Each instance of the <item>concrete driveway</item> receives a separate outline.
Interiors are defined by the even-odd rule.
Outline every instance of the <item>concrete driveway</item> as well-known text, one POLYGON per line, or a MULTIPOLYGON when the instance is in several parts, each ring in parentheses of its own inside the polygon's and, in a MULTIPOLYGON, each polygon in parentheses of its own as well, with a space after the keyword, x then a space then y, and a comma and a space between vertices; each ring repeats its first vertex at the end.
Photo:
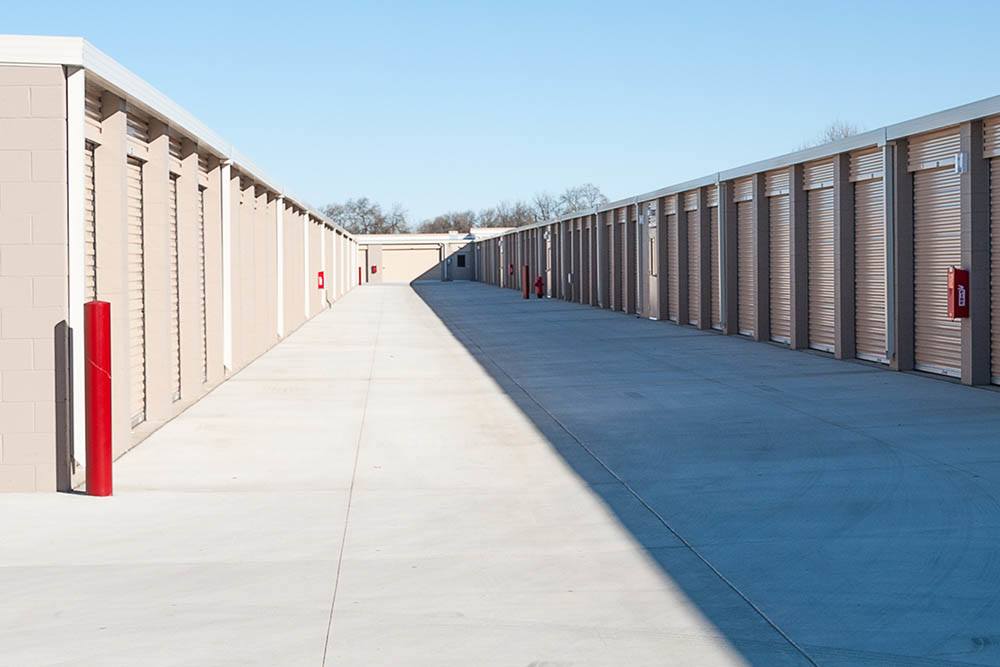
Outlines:
POLYGON ((515 292, 465 282, 358 288, 116 463, 116 497, 0 495, 0 665, 739 665, 1000 665, 1000 510, 1000 394, 555 301, 522 301, 515 292))

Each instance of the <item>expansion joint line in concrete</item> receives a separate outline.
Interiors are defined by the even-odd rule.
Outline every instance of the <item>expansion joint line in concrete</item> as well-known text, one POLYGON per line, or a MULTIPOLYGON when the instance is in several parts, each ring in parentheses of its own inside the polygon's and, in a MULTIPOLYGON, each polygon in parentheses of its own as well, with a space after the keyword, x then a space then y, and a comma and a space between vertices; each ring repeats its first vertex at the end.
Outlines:
POLYGON ((348 492, 341 543, 338 556, 333 589, 321 663, 322 667, 326 666, 332 631, 332 625, 347 539, 350 516, 357 474, 361 443, 364 434, 370 395, 379 339, 384 312, 384 299, 379 302, 379 312, 372 352, 372 357, 365 392, 362 414, 355 446, 354 458, 351 481, 348 492))
POLYGON ((469 345, 475 349, 478 356, 492 365, 556 424, 609 474, 667 530, 675 537, 701 562, 741 599, 770 627, 803 657, 811 665, 818 667, 814 659, 782 629, 740 589, 705 557, 694 545, 685 538, 629 484, 620 476, 599 456, 513 377, 490 355, 479 345, 467 331, 452 320, 446 321, 450 328, 461 333, 469 345))

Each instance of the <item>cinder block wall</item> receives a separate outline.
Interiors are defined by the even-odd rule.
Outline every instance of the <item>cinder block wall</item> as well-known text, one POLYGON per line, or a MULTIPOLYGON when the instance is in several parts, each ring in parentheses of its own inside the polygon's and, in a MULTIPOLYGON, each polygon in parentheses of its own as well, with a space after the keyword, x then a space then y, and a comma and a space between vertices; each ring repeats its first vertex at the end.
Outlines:
MULTIPOLYGON (((0 492, 50 491, 83 481, 83 469, 68 466, 71 446, 79 463, 86 442, 71 443, 71 434, 80 435, 85 395, 67 376, 70 339, 66 326, 82 304, 69 301, 78 292, 111 303, 113 450, 118 457, 305 322, 338 297, 329 281, 324 294, 305 274, 320 270, 323 220, 315 211, 308 211, 216 143, 213 133, 115 68, 98 74, 70 59, 69 66, 0 64, 0 492), (284 324, 278 333, 278 270, 283 273, 284 324), (279 206, 284 213, 282 257, 278 256, 276 235, 279 206), (84 264, 69 271, 69 264, 78 251, 84 264), (308 255, 303 251, 309 226, 313 237, 308 255), (228 282, 231 327, 225 326, 228 282), (231 251, 229 273, 225 276, 225 250, 231 251), (116 85, 101 76, 122 77, 116 85)), ((337 230, 345 252, 335 260, 346 276, 358 244, 337 230)), ((76 348, 74 368, 79 371, 84 350, 76 348)), ((45 63, 58 63, 54 56, 39 50, 45 63)), ((340 295, 354 284, 340 280, 340 295)))
POLYGON ((55 395, 54 330, 67 316, 66 211, 66 89, 62 66, 0 66, 0 489, 11 491, 54 491, 56 486, 55 459, 55 395))

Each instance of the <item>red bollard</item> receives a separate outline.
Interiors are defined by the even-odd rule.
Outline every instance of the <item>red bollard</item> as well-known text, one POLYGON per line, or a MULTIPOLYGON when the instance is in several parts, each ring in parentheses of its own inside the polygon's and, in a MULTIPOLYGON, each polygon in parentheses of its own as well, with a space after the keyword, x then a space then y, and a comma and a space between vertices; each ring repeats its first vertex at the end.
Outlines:
POLYGON ((92 301, 84 304, 84 333, 86 416, 86 485, 88 496, 112 496, 112 404, 110 303, 102 301, 92 301))
POLYGON ((521 275, 522 291, 522 295, 524 299, 529 299, 530 295, 529 274, 529 265, 523 265, 521 275))

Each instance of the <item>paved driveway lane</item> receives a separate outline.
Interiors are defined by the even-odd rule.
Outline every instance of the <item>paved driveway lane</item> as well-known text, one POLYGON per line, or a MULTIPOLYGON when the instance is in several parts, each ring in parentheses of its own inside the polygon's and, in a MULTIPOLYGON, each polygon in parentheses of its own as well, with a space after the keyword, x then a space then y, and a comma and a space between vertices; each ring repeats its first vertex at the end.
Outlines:
MULTIPOLYGON (((419 289, 425 299, 496 373, 510 374, 509 391, 524 391, 579 439, 819 664, 1000 664, 1000 393, 909 374, 901 374, 749 341, 555 301, 525 302, 515 293, 474 284, 458 289, 428 285, 419 289)), ((727 623, 686 582, 685 570, 657 557, 663 569, 720 629, 727 623)))

